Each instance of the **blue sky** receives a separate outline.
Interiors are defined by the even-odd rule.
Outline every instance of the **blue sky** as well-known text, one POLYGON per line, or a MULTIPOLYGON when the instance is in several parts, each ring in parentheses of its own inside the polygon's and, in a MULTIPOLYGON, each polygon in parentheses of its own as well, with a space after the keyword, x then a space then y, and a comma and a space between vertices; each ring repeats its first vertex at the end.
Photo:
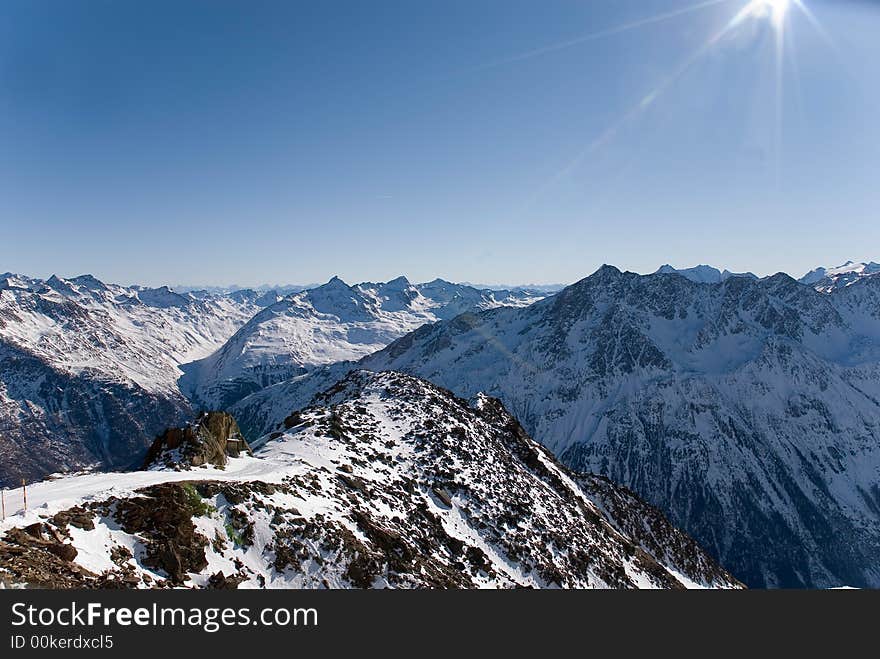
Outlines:
POLYGON ((348 281, 443 278, 485 282, 542 283, 575 281, 605 263, 645 273, 668 261, 681 267, 703 263, 766 274, 782 270, 798 275, 815 266, 880 257, 880 39, 880 3, 864 0, 803 0, 821 29, 795 7, 787 13, 781 88, 777 83, 777 27, 768 8, 754 11, 706 47, 750 0, 666 0, 279 2, 176 2, 6 0, 0 10, 0 268, 35 275, 92 273, 106 280, 128 283, 244 284, 322 281, 337 273, 348 281))

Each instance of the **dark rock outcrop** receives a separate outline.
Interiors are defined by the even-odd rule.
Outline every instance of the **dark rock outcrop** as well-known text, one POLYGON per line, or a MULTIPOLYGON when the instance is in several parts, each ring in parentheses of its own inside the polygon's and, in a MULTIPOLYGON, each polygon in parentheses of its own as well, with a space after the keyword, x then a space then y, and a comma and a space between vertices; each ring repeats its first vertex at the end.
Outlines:
POLYGON ((228 456, 234 457, 243 452, 250 454, 251 450, 233 417, 226 412, 207 412, 201 414, 195 422, 184 427, 170 428, 157 437, 148 451, 144 464, 145 468, 160 466, 175 468, 195 467, 209 464, 219 467, 224 467, 228 456))

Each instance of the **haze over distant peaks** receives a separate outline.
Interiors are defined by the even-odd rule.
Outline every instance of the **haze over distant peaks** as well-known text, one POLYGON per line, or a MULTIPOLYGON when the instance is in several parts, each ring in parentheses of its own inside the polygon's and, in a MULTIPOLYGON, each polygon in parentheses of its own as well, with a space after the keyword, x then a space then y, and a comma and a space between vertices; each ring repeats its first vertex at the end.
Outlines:
POLYGON ((690 280, 699 283, 719 283, 726 280, 731 277, 745 277, 753 279, 758 279, 756 275, 750 272, 742 273, 734 273, 726 269, 720 270, 714 267, 707 265, 698 265, 690 268, 682 269, 677 269, 667 263, 658 269, 654 274, 678 274, 685 277, 690 280))

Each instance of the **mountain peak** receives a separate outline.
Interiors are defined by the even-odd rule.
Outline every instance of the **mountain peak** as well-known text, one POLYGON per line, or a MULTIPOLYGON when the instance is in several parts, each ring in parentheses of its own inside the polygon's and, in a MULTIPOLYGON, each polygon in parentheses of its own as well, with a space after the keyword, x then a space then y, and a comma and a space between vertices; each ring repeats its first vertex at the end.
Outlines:
POLYGON ((145 305, 158 308, 185 307, 189 304, 191 298, 185 297, 173 291, 167 286, 163 286, 156 288, 152 288, 134 287, 138 298, 145 305))
MULTIPOLYGON (((374 535, 372 528, 386 529, 405 548, 416 538, 429 538, 418 525, 427 515, 407 513, 414 505, 425 506, 453 538, 466 529, 456 554, 464 557, 464 566, 454 570, 455 587, 475 587, 491 573, 495 586, 564 587, 681 587, 675 574, 686 574, 689 581, 708 587, 738 587, 738 583, 716 566, 692 541, 686 549, 678 547, 681 536, 657 512, 651 521, 635 512, 634 500, 607 514, 605 502, 624 495, 624 489, 611 485, 615 494, 594 503, 585 486, 545 449, 535 442, 497 400, 479 395, 474 405, 424 380, 402 373, 355 370, 313 399, 312 406, 302 410, 281 431, 273 434, 257 453, 271 458, 303 452, 305 466, 312 462, 341 475, 320 480, 330 485, 320 496, 333 505, 338 496, 345 506, 336 518, 345 519, 344 510, 359 498, 378 497, 385 501, 384 512, 368 507, 354 519, 368 539, 374 535), (364 464, 360 456, 390 450, 407 457, 388 461, 380 470, 364 464), (488 555, 469 547, 478 532, 478 546, 498 549, 488 555), (463 513, 468 525, 447 524, 463 513), (643 548, 643 553, 622 550, 620 544, 643 548), (468 567, 478 556, 482 569, 468 567), (438 466, 450 463, 455 464, 454 472, 438 466), (656 541, 653 552, 648 545, 649 536, 656 541), (395 418, 394 428, 382 420, 395 418), (617 529, 633 529, 633 536, 617 529), (657 534, 644 532, 649 525, 657 534), (522 571, 520 561, 531 567, 522 571)), ((413 583, 432 586, 431 575, 446 573, 449 552, 440 547, 421 550, 421 562, 441 569, 409 568, 407 551, 400 552, 393 569, 380 569, 362 580, 367 586, 380 574, 393 585, 413 583)))
POLYGON ((675 268, 669 264, 665 264, 658 269, 654 274, 673 274, 682 276, 697 283, 718 283, 722 281, 723 277, 721 271, 711 266, 703 264, 688 268, 682 269, 675 268))
POLYGON ((337 288, 341 287, 350 288, 348 284, 337 275, 333 276, 324 284, 317 288, 329 287, 333 287, 337 288))
POLYGON ((757 279, 757 276, 750 272, 740 273, 736 273, 727 269, 721 270, 710 265, 702 264, 690 268, 678 269, 668 264, 664 264, 653 274, 677 274, 697 283, 709 283, 714 284, 719 283, 733 277, 745 277, 751 279, 757 279))
POLYGON ((828 293, 836 289, 846 287, 865 277, 876 275, 880 272, 880 264, 873 262, 856 262, 849 260, 843 264, 832 268, 818 267, 812 270, 799 279, 800 283, 815 287, 822 292, 828 293))
POLYGON ((65 296, 75 296, 77 292, 76 291, 69 281, 59 277, 54 273, 45 283, 50 289, 65 296))
POLYGON ((82 274, 71 279, 70 281, 80 286, 82 286, 91 290, 106 290, 106 285, 97 278, 90 274, 82 274))
POLYGON ((374 318, 374 304, 364 296, 358 288, 350 286, 337 276, 334 276, 326 283, 316 288, 308 290, 303 294, 310 303, 316 312, 335 316, 343 320, 349 321, 358 319, 367 320, 374 318))
POLYGON ((401 275, 392 280, 389 281, 384 284, 384 287, 392 288, 403 288, 411 286, 410 281, 405 276, 401 275))
POLYGON ((765 284, 775 285, 789 285, 799 283, 795 279, 785 272, 778 272, 762 280, 765 284))
POLYGON ((602 278, 615 277, 623 274, 621 270, 616 267, 612 265, 607 264, 603 264, 599 269, 595 271, 591 277, 597 277, 602 278))
POLYGON ((309 298, 315 298, 326 295, 355 294, 356 292, 354 288, 348 284, 338 276, 335 275, 325 283, 304 292, 309 298))

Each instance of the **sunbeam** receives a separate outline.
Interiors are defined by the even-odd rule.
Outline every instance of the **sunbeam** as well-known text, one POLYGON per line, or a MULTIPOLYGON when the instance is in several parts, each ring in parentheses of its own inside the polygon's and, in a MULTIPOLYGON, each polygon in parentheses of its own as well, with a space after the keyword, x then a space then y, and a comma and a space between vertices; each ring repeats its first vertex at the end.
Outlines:
POLYGON ((471 70, 476 71, 489 69, 530 59, 569 48, 586 43, 610 37, 643 27, 657 24, 707 8, 730 2, 732 0, 707 0, 703 2, 610 28, 514 55, 476 67, 471 70))
POLYGON ((783 30, 787 15, 793 3, 792 0, 753 0, 749 6, 750 13, 754 16, 759 17, 767 17, 773 24, 777 30, 783 30))
POLYGON ((791 0, 794 5, 809 22, 816 31, 825 41, 827 45, 836 51, 837 49, 836 44, 812 11, 806 5, 802 0, 791 0))
POLYGON ((771 16, 776 32, 775 40, 776 44, 776 65, 775 69, 776 75, 776 102, 774 146, 774 154, 775 160, 774 165, 776 186, 780 185, 781 179, 784 120, 784 92, 785 34, 789 4, 788 0, 784 0, 784 7, 781 0, 772 8, 774 12, 771 16))
POLYGON ((755 2, 749 2, 723 27, 712 35, 677 68, 654 88, 640 98, 638 102, 625 112, 584 148, 574 156, 572 160, 546 182, 530 197, 525 206, 531 205, 548 189, 578 168, 581 163, 592 153, 612 140, 619 130, 628 123, 634 120, 656 103, 658 99, 684 75, 705 55, 717 45, 724 37, 750 17, 755 17, 755 2))

